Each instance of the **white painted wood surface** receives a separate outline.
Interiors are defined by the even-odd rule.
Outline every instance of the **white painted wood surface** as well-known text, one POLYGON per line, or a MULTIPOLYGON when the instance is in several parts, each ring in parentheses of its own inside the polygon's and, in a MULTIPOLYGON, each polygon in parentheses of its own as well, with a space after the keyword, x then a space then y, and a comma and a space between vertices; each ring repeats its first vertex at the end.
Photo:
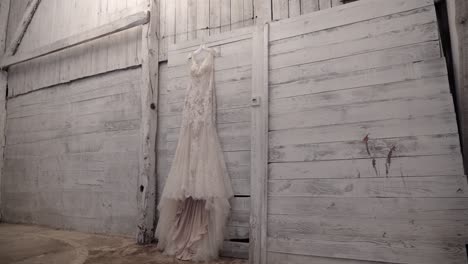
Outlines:
MULTIPOLYGON (((441 58, 435 12, 432 1, 421 0, 409 1, 368 0, 342 5, 312 14, 271 23, 270 46, 270 88, 268 212, 268 263, 466 263, 465 245, 468 235, 465 231, 466 191, 468 187, 464 174, 457 126, 444 58, 441 58)), ((336 6, 336 1, 320 1, 319 5, 336 6)))
POLYGON ((135 14, 131 14, 128 16, 123 18, 98 27, 94 29, 56 41, 45 46, 40 47, 28 52, 17 55, 4 57, 0 62, 0 68, 4 68, 27 61, 44 56, 82 44, 120 32, 147 23, 149 19, 149 13, 144 11, 135 14))
POLYGON ((141 113, 140 87, 141 83, 141 69, 113 72, 37 91, 8 100, 5 159, 2 196, 7 205, 4 209, 5 220, 18 222, 33 223, 88 232, 108 233, 134 235, 137 221, 137 183, 141 113))
MULTIPOLYGON (((134 28, 86 43, 73 48, 10 67, 9 72, 9 95, 13 96, 77 79, 110 71, 132 67, 140 64, 141 42, 141 29, 134 28)), ((36 15, 25 34, 18 50, 18 54, 28 53, 39 46, 44 46, 65 38, 91 30, 97 27, 122 18, 148 9, 146 1, 140 0, 127 1, 128 4, 108 5, 107 0, 92 1, 88 0, 82 0, 73 5, 73 1, 43 0, 36 11, 36 15), (51 24, 57 25, 53 30, 49 29, 51 24)), ((11 39, 18 21, 14 18, 21 17, 26 7, 19 1, 14 1, 11 6, 12 14, 9 19, 8 35, 7 42, 11 39)))

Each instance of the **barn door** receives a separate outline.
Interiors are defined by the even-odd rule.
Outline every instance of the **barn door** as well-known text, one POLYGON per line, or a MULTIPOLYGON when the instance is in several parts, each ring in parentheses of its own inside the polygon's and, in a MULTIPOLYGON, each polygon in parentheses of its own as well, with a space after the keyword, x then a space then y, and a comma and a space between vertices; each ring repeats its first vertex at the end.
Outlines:
MULTIPOLYGON (((251 65, 252 49, 251 29, 243 29, 224 34, 220 34, 209 38, 205 41, 206 45, 219 50, 219 56, 215 58, 215 76, 217 100, 217 114, 218 130, 227 165, 228 171, 234 188, 235 196, 231 203, 232 207, 231 217, 229 221, 222 255, 243 258, 248 258, 249 236, 250 193, 250 151, 251 119, 250 106, 252 69, 251 65)), ((202 41, 198 40, 169 46, 168 63, 161 66, 160 79, 158 142, 158 177, 159 195, 161 193, 173 159, 178 139, 181 116, 189 75, 187 60, 188 54, 198 48, 202 41)))
POLYGON ((456 119, 448 82, 445 61, 441 53, 435 10, 432 0, 364 0, 312 14, 272 23, 269 36, 269 157, 267 229, 267 258, 261 261, 268 264, 305 263, 466 263, 464 244, 468 237, 465 227, 457 224, 468 208, 467 188, 462 166, 456 119))

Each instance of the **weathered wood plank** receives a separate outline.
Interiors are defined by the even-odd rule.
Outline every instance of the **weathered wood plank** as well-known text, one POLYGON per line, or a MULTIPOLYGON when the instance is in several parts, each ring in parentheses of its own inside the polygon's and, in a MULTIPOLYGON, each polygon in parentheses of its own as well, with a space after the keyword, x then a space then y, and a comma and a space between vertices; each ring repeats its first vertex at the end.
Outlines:
POLYGON ((370 86, 325 92, 313 94, 273 99, 271 103, 271 115, 279 115, 289 113, 308 111, 322 107, 329 106, 333 106, 359 103, 401 99, 410 100, 421 98, 426 98, 431 99, 437 97, 446 97, 450 92, 450 88, 446 76, 422 79, 375 85, 370 86))
MULTIPOLYGON (((5 136, 6 118, 6 101, 7 79, 7 72, 0 71, 0 95, 2 95, 0 98, 0 154, 4 157, 5 141, 6 135, 5 136)), ((0 161, 0 219, 2 219, 2 213, 4 205, 1 196, 3 195, 4 189, 3 187, 4 183, 2 182, 4 167, 4 158, 0 161)), ((6 3, 7 5, 0 6, 0 12, 1 8, 5 8, 5 6, 9 6, 9 3, 6 3)), ((0 33, 1 36, 6 35, 6 31, 0 33)), ((6 15, 3 12, 0 16, 0 20, 2 20, 2 15, 6 15)), ((0 53, 3 53, 3 49, 1 48, 0 53)), ((0 42, 0 47, 2 44, 0 42)))
POLYGON ((426 6, 430 6, 434 3, 429 0, 417 0, 411 1, 399 0, 393 1, 377 0, 375 1, 358 1, 345 5, 339 6, 334 9, 329 9, 322 12, 316 12, 303 16, 277 22, 272 24, 270 41, 273 41, 298 35, 322 30, 358 22, 414 9, 426 6))
POLYGON ((289 0, 289 16, 287 17, 295 17, 300 15, 301 13, 301 5, 300 0, 289 0))
POLYGON ((268 252, 268 263, 273 264, 284 264, 282 263, 295 264, 309 263, 320 264, 396 264, 394 263, 384 262, 380 262, 357 260, 346 259, 323 257, 311 256, 292 254, 272 252, 268 252))
POLYGON ((288 18, 289 0, 272 0, 273 20, 277 20, 284 19, 288 18))
POLYGON ((410 199, 404 198, 335 198, 329 197, 325 198, 317 197, 269 197, 269 215, 293 215, 316 216, 331 218, 340 218, 353 217, 372 218, 382 221, 389 219, 401 219, 419 221, 423 220, 427 221, 436 219, 441 220, 466 220, 466 215, 468 212, 468 198, 414 198, 410 199))
POLYGON ((252 25, 254 22, 254 13, 253 8, 254 10, 253 4, 253 0, 243 0, 243 17, 244 27, 252 25))
POLYGON ((441 135, 423 136, 392 138, 370 139, 367 145, 360 139, 353 141, 349 141, 325 143, 313 143, 270 146, 269 157, 269 162, 286 162, 345 159, 374 158, 378 158, 427 155, 441 155, 460 154, 458 134, 443 134, 441 135))
POLYGON ((330 8, 331 8, 331 1, 333 0, 319 0, 319 8, 320 10, 324 10, 330 8))
POLYGON ((442 263, 463 263, 466 256, 464 248, 464 244, 458 243, 458 244, 447 242, 423 242, 411 240, 407 241, 384 239, 386 238, 376 238, 372 239, 359 237, 337 236, 315 235, 310 236, 306 239, 281 239, 269 238, 268 243, 269 251, 274 252, 294 254, 308 255, 371 261, 378 261, 400 263, 403 261, 409 263, 429 263, 433 264, 442 263))
POLYGON ((188 11, 188 18, 187 22, 188 26, 187 25, 188 36, 187 40, 192 40, 197 38, 197 34, 198 30, 197 25, 198 25, 197 18, 197 0, 188 0, 187 13, 188 11))
POLYGON ((220 27, 220 32, 227 32, 231 30, 231 1, 229 0, 220 0, 220 18, 221 22, 220 27))
POLYGON ((228 241, 224 241, 223 247, 220 252, 222 256, 235 258, 244 259, 248 259, 249 247, 249 243, 235 242, 228 241))
POLYGON ((374 178, 352 179, 305 179, 283 180, 270 180, 268 186, 269 197, 283 197, 287 196, 294 197, 335 197, 366 198, 370 197, 379 198, 404 198, 447 197, 467 197, 467 188, 465 176, 429 176, 427 177, 412 177, 374 178))
POLYGON ((231 1, 230 12, 230 16, 231 30, 243 27, 244 22, 243 24, 244 16, 243 18, 244 6, 243 8, 244 1, 242 0, 233 0, 235 1, 231 1))
POLYGON ((206 39, 209 35, 210 17, 210 1, 208 0, 197 0, 197 29, 198 29, 197 33, 197 37, 202 39, 206 39))
POLYGON ((249 229, 248 227, 244 227, 234 226, 227 225, 226 227, 225 240, 240 239, 248 239, 249 237, 249 229))
POLYGON ((434 59, 425 61, 396 65, 392 65, 370 69, 361 70, 329 75, 321 76, 297 80, 276 85, 272 85, 270 88, 273 99, 323 92, 328 91, 346 89, 366 86, 421 79, 429 77, 434 77, 447 75, 447 71, 444 59, 434 59))
POLYGON ((174 0, 166 0, 166 30, 168 46, 172 44, 176 43, 176 1, 174 0))
POLYGON ((167 13, 167 5, 169 0, 160 0, 160 26, 159 33, 160 31, 159 42, 159 60, 162 61, 167 61, 168 43, 167 21, 170 19, 166 17, 167 13))
POLYGON ((300 1, 301 7, 301 15, 311 13, 319 10, 319 0, 302 0, 300 1))
POLYGON ((453 155, 418 156, 406 157, 394 157, 391 161, 391 166, 385 166, 387 162, 386 158, 375 158, 375 168, 373 164, 372 158, 347 160, 319 161, 286 163, 271 163, 269 166, 269 173, 270 179, 303 179, 326 178, 334 178, 338 179, 351 178, 388 177, 434 176, 443 175, 450 176, 463 174, 463 169, 461 157, 457 154, 453 155), (319 172, 327 172, 325 173, 317 173, 319 172))
POLYGON ((301 128, 340 124, 341 123, 353 123, 375 121, 390 119, 407 119, 413 117, 418 117, 437 114, 454 112, 453 102, 449 95, 433 98, 429 97, 412 99, 385 100, 378 102, 372 102, 344 105, 328 106, 308 111, 271 116, 270 121, 270 130, 278 130, 292 128, 301 128))
POLYGON ((463 241, 460 237, 466 236, 466 229, 462 227, 467 224, 467 219, 422 219, 411 221, 404 219, 385 219, 386 221, 379 219, 355 216, 343 218, 337 217, 324 217, 320 215, 314 216, 286 215, 270 215, 268 228, 272 237, 283 238, 297 238, 316 235, 325 234, 332 236, 366 237, 370 239, 377 238, 385 238, 395 240, 414 240, 425 241, 432 240, 450 242, 459 242, 463 241))
POLYGON ((383 34, 374 38, 361 39, 354 41, 347 41, 342 43, 332 44, 325 46, 314 47, 302 49, 292 52, 279 54, 271 56, 271 61, 270 68, 274 69, 296 65, 332 59, 357 54, 386 49, 429 41, 434 41, 439 39, 436 22, 419 26, 413 26, 406 31, 392 32, 387 34, 383 34))
POLYGON ((210 0, 209 6, 210 10, 209 19, 209 28, 210 26, 209 34, 211 35, 215 35, 220 33, 221 21, 221 0, 210 0))
POLYGON ((349 24, 333 28, 333 31, 329 30, 323 30, 316 32, 295 36, 284 39, 271 42, 271 54, 279 54, 294 51, 305 48, 309 48, 323 46, 357 40, 367 38, 373 38, 383 34, 387 34, 393 31, 398 31, 416 25, 424 25, 432 22, 436 22, 435 11, 434 6, 428 6, 400 13, 380 17, 357 23, 349 24))
POLYGON ((154 237, 154 232, 156 225, 156 214, 155 210, 156 206, 157 189, 156 170, 156 144, 158 97, 159 52, 159 42, 158 38, 159 34, 159 1, 155 0, 150 2, 151 15, 149 24, 144 26, 142 32, 142 78, 143 80, 141 88, 141 121, 140 150, 138 187, 138 199, 139 219, 137 233, 137 243, 142 244, 151 243, 154 237))
POLYGON ((175 31, 176 37, 175 42, 182 42, 187 40, 188 33, 187 22, 187 17, 188 13, 187 8, 187 0, 175 0, 176 4, 175 9, 176 7, 175 27, 175 31))
POLYGON ((257 25, 256 30, 253 34, 252 47, 252 53, 255 57, 252 60, 252 101, 252 105, 251 118, 252 122, 251 143, 251 181, 252 195, 250 237, 250 254, 249 258, 251 263, 266 264, 266 231, 267 209, 267 191, 266 187, 268 176, 268 126, 269 120, 268 116, 269 102, 268 72, 269 58, 268 44, 269 42, 269 24, 257 25))
POLYGON ((270 78, 270 84, 274 85, 302 80, 310 79, 314 77, 327 77, 353 71, 357 71, 401 64, 426 60, 436 59, 440 57, 440 46, 438 41, 429 41, 431 42, 420 43, 403 47, 399 47, 344 57, 331 59, 324 61, 310 63, 271 70, 272 78, 270 78))
POLYGON ((456 118, 454 112, 443 112, 443 113, 432 115, 425 115, 418 117, 411 117, 407 119, 394 119, 376 120, 365 122, 318 126, 310 128, 292 128, 283 130, 273 131, 269 133, 270 140, 269 141, 271 146, 275 146, 291 144, 319 143, 324 142, 331 142, 351 140, 380 138, 400 137, 426 135, 449 134, 458 132, 456 118))
POLYGON ((92 30, 87 31, 52 43, 32 51, 17 55, 3 58, 0 63, 0 67, 6 67, 46 55, 55 52, 79 45, 105 36, 144 24, 148 21, 148 12, 141 12, 130 16, 120 19, 109 24, 98 27, 92 30))

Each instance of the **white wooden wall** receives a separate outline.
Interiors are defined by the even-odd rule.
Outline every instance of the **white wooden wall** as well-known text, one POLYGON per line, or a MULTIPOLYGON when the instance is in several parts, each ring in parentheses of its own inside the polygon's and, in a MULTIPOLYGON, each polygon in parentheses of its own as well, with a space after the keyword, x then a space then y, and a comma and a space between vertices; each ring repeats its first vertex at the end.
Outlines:
POLYGON ((91 232, 118 234, 133 236, 136 230, 137 216, 137 184, 141 110, 140 95, 141 73, 140 68, 110 73, 44 89, 8 100, 5 159, 2 189, 4 221, 44 225, 60 228, 91 232))
MULTIPOLYGON (((167 57, 167 45, 183 42, 189 40, 204 38, 224 32, 250 26, 255 23, 257 15, 254 11, 255 9, 255 0, 161 0, 161 19, 160 30, 162 38, 160 53, 160 59, 164 61, 167 57)), ((278 20, 301 15, 337 6, 342 4, 342 0, 266 0, 271 2, 273 19, 278 20)))
MULTIPOLYGON (((6 221, 42 224, 50 226, 92 232, 120 234, 131 236, 135 235, 138 215, 137 197, 139 165, 141 109, 140 87, 142 82, 141 63, 141 26, 47 56, 10 67, 8 74, 8 85, 9 93, 6 138, 7 142, 2 190, 2 197, 5 202, 4 213, 6 221)), ((18 53, 29 51, 63 38, 89 30, 146 8, 147 0, 98 0, 42 0, 19 48, 18 53)), ((22 18, 27 1, 15 0, 11 4, 8 28, 7 46, 18 25, 18 21, 22 18)))
POLYGON ((254 21, 254 0, 161 0, 161 19, 160 30, 162 39, 161 59, 167 58, 167 45, 183 42, 189 40, 205 38, 209 36, 247 26, 253 25, 254 21))
MULTIPOLYGON (((10 66, 8 79, 9 85, 9 96, 14 96, 42 88, 106 72, 135 66, 140 64, 141 50, 141 28, 137 27, 95 41, 11 67, 10 66)), ((18 53, 29 51, 52 42, 96 27, 125 16, 132 10, 142 10, 142 6, 147 5, 147 0, 42 0, 20 45, 18 53)), ((16 29, 16 25, 23 15, 25 5, 23 0, 12 1, 10 12, 7 43, 16 29)))
POLYGON ((468 240, 466 215, 468 211, 467 180, 464 176, 453 103, 450 93, 445 62, 441 55, 433 0, 362 1, 302 17, 272 23, 270 29, 269 85, 270 89, 268 215, 268 264, 327 263, 466 263, 465 244, 468 240))
MULTIPOLYGON (((207 44, 219 50, 220 56, 215 58, 215 81, 217 101, 217 114, 218 130, 227 165, 228 172, 231 178, 235 196, 232 201, 232 211, 226 234, 226 240, 249 240, 250 177, 250 135, 251 131, 250 112, 251 80, 251 30, 245 30, 233 34, 227 33, 218 35, 218 38, 209 39, 207 44)), ((200 40, 184 44, 169 46, 168 62, 161 67, 158 138, 158 186, 160 195, 171 166, 177 144, 185 95, 189 79, 188 54, 199 47, 200 40)), ((226 242, 223 254, 226 255, 246 258, 248 254, 248 243, 242 243, 226 242)))
POLYGON ((342 0, 272 0, 272 20, 278 20, 287 18, 296 17, 302 15, 338 6, 343 4, 342 0))

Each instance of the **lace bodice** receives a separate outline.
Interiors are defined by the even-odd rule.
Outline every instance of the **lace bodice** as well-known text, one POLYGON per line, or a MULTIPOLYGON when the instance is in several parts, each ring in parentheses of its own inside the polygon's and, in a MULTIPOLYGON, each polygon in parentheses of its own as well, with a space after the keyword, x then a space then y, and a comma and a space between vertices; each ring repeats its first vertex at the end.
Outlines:
POLYGON ((203 125, 210 125, 210 123, 215 122, 215 111, 216 107, 215 103, 214 84, 214 51, 210 50, 201 55, 205 55, 202 59, 197 58, 193 53, 189 62, 190 66, 190 70, 191 80, 188 87, 184 109, 183 122, 187 122, 195 130, 203 125))

